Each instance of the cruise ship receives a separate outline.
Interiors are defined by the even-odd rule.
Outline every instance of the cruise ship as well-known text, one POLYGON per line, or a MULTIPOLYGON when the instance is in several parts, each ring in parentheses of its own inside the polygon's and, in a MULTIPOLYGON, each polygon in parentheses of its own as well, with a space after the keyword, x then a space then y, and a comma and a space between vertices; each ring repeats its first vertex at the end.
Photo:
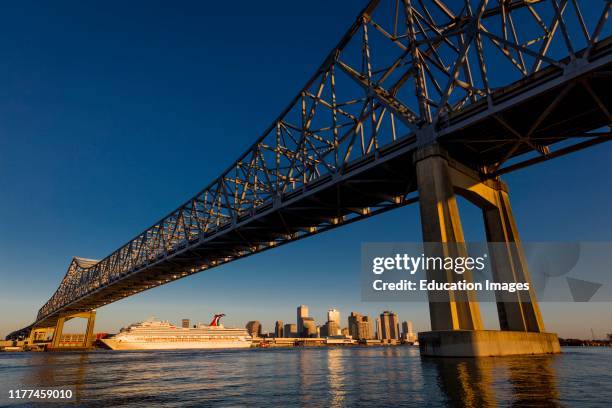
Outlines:
POLYGON ((210 349, 243 348, 251 347, 252 339, 245 329, 237 328, 225 328, 219 321, 225 314, 216 314, 209 325, 199 324, 191 328, 184 328, 175 326, 166 321, 158 321, 152 318, 146 321, 133 324, 123 329, 117 334, 109 338, 101 339, 101 341, 113 350, 137 350, 186 349, 210 349))

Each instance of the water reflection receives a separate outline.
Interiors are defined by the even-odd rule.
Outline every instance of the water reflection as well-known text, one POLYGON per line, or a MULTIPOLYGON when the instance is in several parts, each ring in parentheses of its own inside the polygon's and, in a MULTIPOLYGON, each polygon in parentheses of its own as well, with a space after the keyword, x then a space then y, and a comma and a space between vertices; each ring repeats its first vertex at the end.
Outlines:
POLYGON ((433 359, 424 363, 434 366, 437 371, 437 378, 438 384, 442 391, 448 398, 452 405, 470 407, 478 407, 495 405, 495 397, 491 385, 491 365, 485 360, 477 360, 433 359))
POLYGON ((345 350, 335 348, 326 353, 327 359, 327 366, 328 372, 327 376, 329 393, 330 393, 330 402, 328 406, 335 407, 341 407, 345 405, 345 397, 346 391, 344 382, 347 380, 347 373, 344 372, 346 368, 344 364, 343 354, 345 350))
POLYGON ((557 382, 555 372, 552 367, 552 361, 557 357, 549 356, 543 356, 543 357, 523 359, 512 359, 509 363, 510 380, 513 385, 514 395, 513 406, 524 406, 530 404, 536 404, 539 406, 562 406, 559 402, 559 394, 557 388, 557 382), (537 372, 537 376, 532 374, 537 372))
POLYGON ((26 385, 34 388, 47 387, 45 388, 64 386, 69 386, 78 393, 85 382, 90 358, 89 354, 85 353, 76 354, 74 353, 59 353, 28 353, 28 358, 25 363, 32 370, 25 372, 28 373, 20 378, 20 384, 26 385))
POLYGON ((422 358, 424 369, 436 369, 438 387, 447 396, 447 405, 461 407, 476 407, 506 405, 521 407, 528 406, 560 406, 555 374, 552 366, 555 356, 522 356, 520 357, 494 357, 474 359, 448 358, 422 358))
MULTIPOLYGON (((79 403, 86 407, 107 406, 143 407, 158 406, 173 407, 226 405, 233 406, 431 406, 470 407, 505 406, 602 406, 602 401, 612 400, 612 349, 597 349, 565 350, 563 355, 543 357, 534 356, 469 359, 422 359, 416 347, 393 347, 308 348, 206 351, 55 353, 0 353, 0 389, 43 388, 69 386, 76 388, 79 403)), ((0 394, 0 407, 17 401, 4 401, 0 394)))
POLYGON ((313 388, 313 384, 316 379, 316 375, 313 372, 314 369, 313 364, 313 356, 314 350, 305 350, 298 353, 298 361, 296 374, 298 378, 298 382, 297 386, 300 405, 305 406, 312 406, 315 402, 311 390, 313 388))

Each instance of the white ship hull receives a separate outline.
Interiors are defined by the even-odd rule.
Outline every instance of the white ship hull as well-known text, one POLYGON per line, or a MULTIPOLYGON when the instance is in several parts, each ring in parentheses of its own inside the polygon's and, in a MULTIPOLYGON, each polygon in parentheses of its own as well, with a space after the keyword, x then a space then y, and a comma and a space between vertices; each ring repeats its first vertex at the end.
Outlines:
POLYGON ((222 349, 245 348, 251 347, 251 341, 245 341, 231 340, 227 341, 219 340, 191 341, 172 342, 132 341, 119 341, 111 338, 109 339, 101 339, 101 341, 113 350, 160 350, 183 349, 222 349))
POLYGON ((144 322, 136 323, 122 329, 117 335, 100 340, 113 350, 162 350, 185 349, 221 349, 250 348, 253 340, 245 329, 235 328, 226 328, 220 324, 220 319, 224 314, 216 314, 210 325, 197 324, 192 327, 177 327, 166 321, 158 321, 151 319, 144 322))

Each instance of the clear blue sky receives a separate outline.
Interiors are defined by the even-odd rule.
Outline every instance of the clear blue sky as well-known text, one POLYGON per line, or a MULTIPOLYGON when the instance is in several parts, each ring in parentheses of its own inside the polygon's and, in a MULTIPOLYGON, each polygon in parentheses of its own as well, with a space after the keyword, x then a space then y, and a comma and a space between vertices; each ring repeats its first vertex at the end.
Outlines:
MULTIPOLYGON (((4 35, 0 37, 0 320, 0 336, 32 322, 39 307, 51 296, 64 274, 72 256, 102 258, 195 193, 227 167, 256 138, 311 75, 363 6, 364 1, 252 2, 128 2, 73 2, 16 2, 3 4, 0 20, 4 35)), ((97 331, 115 331, 123 325, 154 315, 174 321, 184 317, 208 322, 213 312, 225 311, 228 324, 243 325, 247 320, 260 319, 269 330, 276 319, 294 323, 297 304, 310 304, 313 316, 321 322, 328 307, 341 309, 343 321, 351 310, 372 314, 387 308, 397 311, 402 319, 412 319, 419 330, 428 329, 427 305, 408 303, 382 304, 360 303, 359 277, 361 241, 420 241, 419 208, 411 206, 165 285, 98 310, 97 331)), ((609 167, 612 144, 607 144, 507 176, 522 238, 526 241, 611 241, 612 182, 609 167)), ((565 336, 589 337, 591 327, 600 335, 612 331, 610 304, 546 304, 541 304, 548 328, 565 336)), ((467 239, 483 240, 478 211, 462 203, 461 208, 467 239)), ((494 307, 484 306, 488 326, 495 327, 494 307)))

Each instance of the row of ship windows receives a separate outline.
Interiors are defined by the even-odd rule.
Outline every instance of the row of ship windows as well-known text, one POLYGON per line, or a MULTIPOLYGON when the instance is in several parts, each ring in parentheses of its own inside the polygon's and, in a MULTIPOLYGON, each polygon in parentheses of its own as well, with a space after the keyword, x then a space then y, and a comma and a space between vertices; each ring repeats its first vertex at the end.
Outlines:
POLYGON ((162 341, 167 342, 180 342, 202 340, 206 340, 229 339, 241 339, 240 337, 232 336, 216 336, 212 337, 208 336, 195 336, 193 337, 178 337, 166 338, 156 337, 152 338, 150 337, 142 338, 138 338, 137 341, 154 342, 158 342, 162 341))

